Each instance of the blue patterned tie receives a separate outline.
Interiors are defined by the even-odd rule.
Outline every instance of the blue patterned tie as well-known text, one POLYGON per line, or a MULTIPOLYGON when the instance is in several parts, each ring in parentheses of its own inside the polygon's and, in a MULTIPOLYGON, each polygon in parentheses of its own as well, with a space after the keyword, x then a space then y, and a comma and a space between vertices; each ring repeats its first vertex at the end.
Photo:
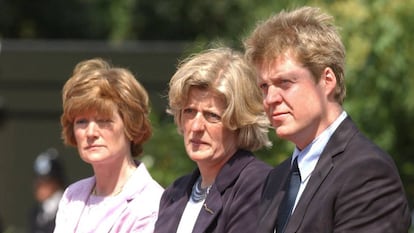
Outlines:
POLYGON ((289 181, 287 182, 288 186, 288 189, 286 189, 286 193, 282 202, 280 205, 278 213, 277 222, 276 220, 277 225, 276 227, 277 231, 275 232, 280 233, 284 232, 285 227, 292 212, 301 181, 300 172, 298 167, 297 156, 294 160, 291 168, 289 181))

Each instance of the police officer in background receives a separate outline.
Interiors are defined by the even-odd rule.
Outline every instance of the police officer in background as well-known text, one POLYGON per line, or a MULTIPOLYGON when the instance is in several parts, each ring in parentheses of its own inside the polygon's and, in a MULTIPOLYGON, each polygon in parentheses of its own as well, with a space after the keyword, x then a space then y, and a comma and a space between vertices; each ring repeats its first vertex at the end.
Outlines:
POLYGON ((34 184, 34 195, 36 202, 35 206, 31 210, 29 216, 29 233, 52 233, 55 226, 55 219, 59 202, 62 196, 65 186, 65 180, 62 162, 58 158, 58 151, 54 148, 49 148, 49 149, 39 154, 34 163, 34 171, 35 175, 34 184))

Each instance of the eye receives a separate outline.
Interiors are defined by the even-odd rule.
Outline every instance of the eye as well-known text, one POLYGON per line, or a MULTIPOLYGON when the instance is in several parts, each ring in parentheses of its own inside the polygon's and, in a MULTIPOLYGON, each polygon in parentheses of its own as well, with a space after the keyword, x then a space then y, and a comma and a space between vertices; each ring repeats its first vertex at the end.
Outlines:
POLYGON ((206 120, 211 123, 217 123, 221 121, 221 116, 219 116, 219 115, 212 112, 204 112, 203 115, 206 120))
POLYGON ((103 128, 110 127, 113 121, 112 119, 108 118, 100 118, 102 119, 97 119, 96 121, 99 126, 99 127, 103 128))
POLYGON ((260 83, 259 86, 260 89, 264 91, 268 88, 268 85, 265 83, 260 83))
POLYGON ((286 89, 288 88, 293 84, 292 80, 288 79, 280 79, 278 83, 278 87, 279 85, 282 89, 286 89))
POLYGON ((190 108, 186 108, 182 110, 183 114, 189 114, 193 112, 194 112, 194 110, 190 108))
POLYGON ((186 115, 193 115, 197 112, 193 109, 191 108, 186 108, 182 110, 183 114, 186 115))
POLYGON ((77 118, 76 120, 75 118, 74 124, 78 126, 84 125, 88 123, 88 120, 85 118, 77 118))
POLYGON ((260 83, 259 86, 258 86, 261 91, 263 96, 267 95, 268 89, 269 89, 269 85, 266 83, 260 83))
POLYGON ((195 117, 196 113, 196 110, 195 110, 191 108, 186 108, 182 110, 182 115, 186 118, 190 119, 194 117, 195 117))
POLYGON ((108 118, 105 118, 101 119, 97 119, 97 122, 100 123, 108 123, 112 122, 112 119, 108 118))

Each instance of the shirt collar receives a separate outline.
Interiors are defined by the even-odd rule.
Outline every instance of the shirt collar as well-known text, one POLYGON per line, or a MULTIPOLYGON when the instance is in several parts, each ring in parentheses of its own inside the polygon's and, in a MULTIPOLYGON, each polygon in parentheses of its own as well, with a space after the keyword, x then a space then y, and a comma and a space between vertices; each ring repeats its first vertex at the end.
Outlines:
POLYGON ((301 151, 296 147, 293 153, 292 162, 298 155, 298 165, 300 172, 302 180, 303 181, 309 178, 309 177, 313 171, 322 152, 330 138, 337 128, 347 116, 347 113, 344 111, 342 111, 338 118, 326 129, 307 146, 301 151))

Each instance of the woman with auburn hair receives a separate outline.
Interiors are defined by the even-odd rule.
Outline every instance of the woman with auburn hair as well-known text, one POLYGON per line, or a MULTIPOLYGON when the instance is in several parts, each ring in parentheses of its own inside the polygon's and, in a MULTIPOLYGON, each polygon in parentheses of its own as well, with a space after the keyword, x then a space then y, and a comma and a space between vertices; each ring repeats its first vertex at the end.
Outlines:
POLYGON ((72 76, 63 87, 63 113, 61 117, 62 135, 65 144, 76 147, 82 160, 93 167, 94 176, 75 182, 66 189, 60 203, 57 215, 55 233, 64 232, 153 232, 154 224, 157 217, 159 200, 164 189, 151 177, 144 164, 135 159, 143 152, 142 144, 151 137, 151 127, 148 116, 150 111, 148 95, 144 88, 127 69, 113 67, 103 60, 98 58, 80 62, 76 66, 72 76))

